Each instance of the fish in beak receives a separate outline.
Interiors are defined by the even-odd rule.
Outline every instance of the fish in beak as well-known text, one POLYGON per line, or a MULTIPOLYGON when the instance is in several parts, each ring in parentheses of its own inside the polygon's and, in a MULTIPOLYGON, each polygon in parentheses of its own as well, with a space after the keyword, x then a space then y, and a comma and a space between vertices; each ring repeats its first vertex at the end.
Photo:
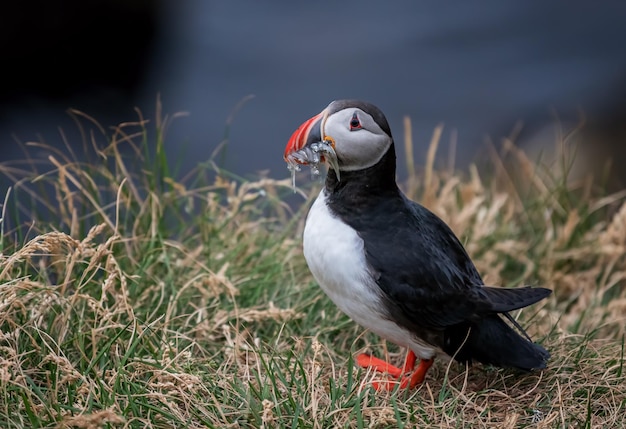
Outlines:
POLYGON ((284 160, 288 163, 288 168, 292 173, 292 181, 295 193, 295 172, 300 171, 301 165, 309 165, 311 168, 312 176, 320 175, 319 168, 320 163, 327 162, 334 171, 339 179, 339 167, 337 157, 335 150, 335 142, 333 138, 324 134, 324 125, 328 114, 326 109, 305 122, 293 133, 288 142, 284 154, 284 160))

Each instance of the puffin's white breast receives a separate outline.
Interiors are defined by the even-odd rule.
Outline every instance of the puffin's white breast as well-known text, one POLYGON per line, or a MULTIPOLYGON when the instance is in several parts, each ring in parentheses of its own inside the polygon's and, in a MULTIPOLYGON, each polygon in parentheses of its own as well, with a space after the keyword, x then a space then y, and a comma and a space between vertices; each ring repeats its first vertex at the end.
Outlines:
POLYGON ((331 212, 326 202, 326 192, 322 190, 310 210, 305 224, 303 240, 304 255, 310 270, 322 289, 339 308, 357 323, 384 338, 400 346, 409 347, 422 358, 431 358, 435 352, 434 348, 417 339, 414 335, 391 320, 385 314, 381 296, 382 292, 372 278, 365 256, 363 240, 359 236, 356 231, 331 212))

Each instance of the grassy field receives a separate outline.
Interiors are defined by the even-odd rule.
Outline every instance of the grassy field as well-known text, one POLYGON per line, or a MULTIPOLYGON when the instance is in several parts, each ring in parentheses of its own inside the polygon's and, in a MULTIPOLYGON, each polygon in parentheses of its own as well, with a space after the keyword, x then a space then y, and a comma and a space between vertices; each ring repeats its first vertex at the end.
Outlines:
POLYGON ((85 135, 85 146, 97 148, 91 161, 78 161, 70 151, 52 151, 43 164, 1 165, 0 172, 16 180, 3 197, 0 252, 0 428, 202 428, 262 428, 399 427, 490 428, 623 427, 626 404, 624 346, 626 303, 626 206, 623 194, 603 195, 592 181, 567 181, 568 157, 564 155, 558 165, 535 164, 510 145, 489 161, 489 175, 473 167, 465 175, 433 169, 436 135, 422 171, 409 162, 410 177, 402 184, 407 193, 439 214, 461 237, 487 284, 517 286, 524 284, 542 285, 555 290, 549 299, 514 315, 553 355, 545 372, 521 374, 478 365, 467 367, 439 358, 422 386, 412 391, 374 393, 369 383, 380 376, 355 367, 352 356, 366 350, 400 363, 405 352, 362 330, 336 309, 314 282, 303 260, 300 239, 306 210, 321 185, 302 176, 298 196, 293 196, 287 170, 284 180, 260 179, 252 183, 216 173, 210 160, 182 177, 173 174, 163 151, 163 134, 168 120, 158 118, 85 135))

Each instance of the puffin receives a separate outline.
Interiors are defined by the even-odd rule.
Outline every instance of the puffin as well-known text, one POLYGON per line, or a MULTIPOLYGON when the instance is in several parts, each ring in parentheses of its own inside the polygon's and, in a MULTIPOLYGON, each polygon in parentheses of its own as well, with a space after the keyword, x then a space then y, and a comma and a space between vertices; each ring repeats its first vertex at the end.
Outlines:
POLYGON ((509 313, 536 303, 551 294, 551 289, 527 286, 514 288, 485 285, 477 269, 457 237, 445 222, 422 205, 407 198, 396 184, 396 153, 390 126, 381 110, 369 102, 348 99, 331 102, 324 110, 305 122, 291 135, 283 156, 292 169, 325 162, 329 165, 323 187, 307 213, 303 234, 303 252, 308 266, 317 283, 340 310, 362 327, 407 350, 403 366, 399 367, 369 354, 359 354, 355 360, 357 365, 385 375, 373 384, 374 389, 414 388, 422 383, 436 356, 447 356, 461 363, 479 362, 483 364, 526 371, 545 369, 550 355, 547 350, 533 341, 509 313))

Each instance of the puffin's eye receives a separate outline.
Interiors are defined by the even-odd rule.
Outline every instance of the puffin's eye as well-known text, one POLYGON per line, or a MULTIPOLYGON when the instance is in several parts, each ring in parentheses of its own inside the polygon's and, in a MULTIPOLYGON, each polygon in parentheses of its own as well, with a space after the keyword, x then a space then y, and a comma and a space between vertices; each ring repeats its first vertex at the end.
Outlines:
POLYGON ((350 130, 352 131, 360 129, 362 129, 362 126, 356 112, 354 112, 352 117, 350 121, 350 130))

